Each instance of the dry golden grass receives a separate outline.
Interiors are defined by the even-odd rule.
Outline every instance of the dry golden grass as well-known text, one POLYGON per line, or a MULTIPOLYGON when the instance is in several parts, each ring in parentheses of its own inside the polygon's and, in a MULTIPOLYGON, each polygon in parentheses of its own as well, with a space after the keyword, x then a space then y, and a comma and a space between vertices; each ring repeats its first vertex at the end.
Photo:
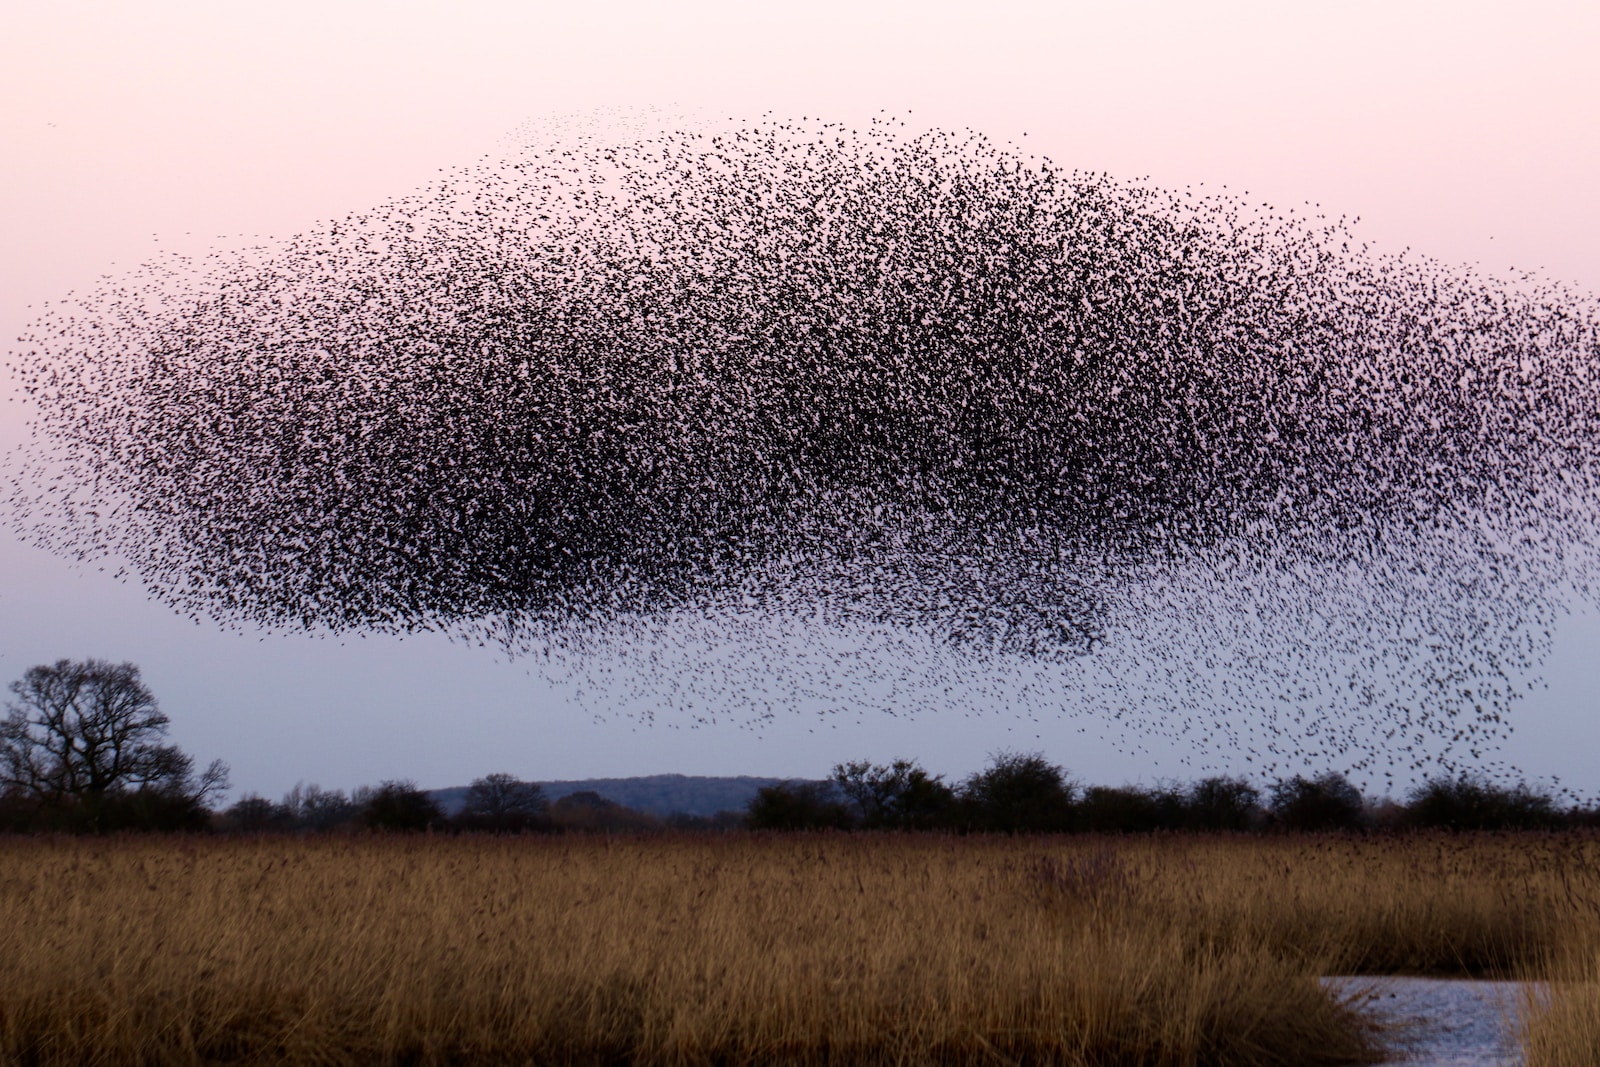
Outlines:
POLYGON ((1527 1067, 1591 1067, 1600 1062, 1600 894, 1593 889, 1597 874, 1592 868, 1581 877, 1569 880, 1566 919, 1563 930, 1550 946, 1540 972, 1549 985, 1529 990, 1523 1000, 1522 1042, 1527 1067))
POLYGON ((469 839, 465 838, 15 840, 0 842, 0 1061, 9 1064, 375 1063, 814 1064, 828 1063, 1313 1064, 1370 1060, 1376 1035, 1316 983, 1319 973, 1528 967, 1571 914, 1557 868, 1594 863, 1600 847, 1577 839, 972 839, 874 836, 469 839))
POLYGON ((1522 1037, 1526 1067, 1591 1067, 1600 1062, 1600 969, 1592 961, 1587 968, 1575 967, 1552 982, 1548 991, 1532 992, 1525 998, 1522 1037))
POLYGON ((1541 967, 1551 944, 1560 942, 1574 917, 1575 880, 1600 885, 1600 840, 1588 836, 1528 834, 1292 837, 1153 840, 1144 847, 1171 900, 1183 899, 1182 923, 1221 938, 1256 937, 1274 953, 1326 968, 1323 973, 1518 976, 1541 967))

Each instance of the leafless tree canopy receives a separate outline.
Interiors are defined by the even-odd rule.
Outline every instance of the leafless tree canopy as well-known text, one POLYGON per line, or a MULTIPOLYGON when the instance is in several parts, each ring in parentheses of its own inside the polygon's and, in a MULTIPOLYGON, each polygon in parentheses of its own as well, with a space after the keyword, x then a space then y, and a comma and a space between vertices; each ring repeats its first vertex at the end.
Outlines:
POLYGON ((539 784, 517 779, 514 775, 501 772, 487 775, 472 782, 467 792, 464 811, 473 815, 497 818, 512 816, 535 817, 545 814, 549 805, 539 784))
POLYGON ((197 804, 227 786, 227 767, 217 760, 196 776, 193 758, 165 741, 169 722, 133 663, 61 660, 52 665, 35 666, 9 687, 12 695, 0 733, 0 783, 6 791, 41 803, 72 803, 93 812, 109 793, 151 792, 197 804))

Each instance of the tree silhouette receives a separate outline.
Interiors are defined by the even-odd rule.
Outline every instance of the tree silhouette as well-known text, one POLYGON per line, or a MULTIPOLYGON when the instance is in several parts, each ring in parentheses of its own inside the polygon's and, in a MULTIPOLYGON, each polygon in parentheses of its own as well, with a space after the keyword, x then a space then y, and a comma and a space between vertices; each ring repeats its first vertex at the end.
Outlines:
POLYGON ((851 811, 839 800, 834 782, 791 781, 761 788, 748 805, 746 820, 749 828, 759 830, 794 830, 849 829, 853 823, 851 811))
POLYGON ((963 796, 973 829, 1003 833, 1060 832, 1072 829, 1075 785, 1069 781, 1061 767, 1051 763, 1041 754, 1000 753, 994 756, 989 767, 967 779, 963 796))
POLYGON ((1481 778, 1462 775, 1454 778, 1433 778, 1415 787, 1408 796, 1407 821, 1417 826, 1463 830, 1550 829, 1560 824, 1561 816, 1554 808, 1554 800, 1546 793, 1530 790, 1525 784, 1512 787, 1499 786, 1481 778))
POLYGON ((1191 828, 1202 830, 1242 831, 1251 828, 1260 818, 1260 792, 1245 779, 1222 776, 1213 776, 1201 780, 1190 787, 1187 795, 1188 823, 1191 828))
POLYGON ((901 759, 887 765, 875 765, 867 761, 853 761, 835 765, 831 780, 855 806, 862 825, 867 828, 930 829, 947 820, 955 803, 955 792, 938 776, 932 775, 912 761, 901 759))
POLYGON ((499 832, 513 832, 547 826, 548 801, 538 784, 521 780, 508 773, 493 773, 473 781, 468 788, 463 808, 456 817, 456 824, 463 829, 499 832))
POLYGON ((98 832, 128 826, 151 828, 194 823, 203 816, 206 799, 227 787, 227 766, 216 760, 197 776, 192 758, 164 740, 170 723, 132 663, 61 660, 52 665, 35 666, 9 688, 13 696, 0 729, 0 787, 35 806, 43 822, 98 832))
POLYGON ((1342 775, 1334 772, 1328 772, 1311 779, 1298 775, 1276 782, 1271 789, 1270 809, 1273 817, 1283 828, 1296 831, 1323 831, 1356 829, 1362 825, 1366 805, 1360 791, 1342 775))
POLYGON ((364 824, 370 829, 401 832, 426 830, 443 822, 443 814, 435 801, 411 780, 387 780, 363 795, 361 813, 364 824))

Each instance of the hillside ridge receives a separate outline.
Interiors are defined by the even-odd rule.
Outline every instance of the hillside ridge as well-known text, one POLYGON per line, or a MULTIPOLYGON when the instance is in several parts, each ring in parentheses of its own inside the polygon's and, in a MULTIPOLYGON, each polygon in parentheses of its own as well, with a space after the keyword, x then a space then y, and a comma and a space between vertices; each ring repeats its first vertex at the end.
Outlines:
MULTIPOLYGON (((679 774, 658 774, 645 776, 572 780, 550 780, 538 782, 550 802, 581 791, 592 791, 607 799, 635 810, 661 816, 680 814, 709 817, 723 811, 743 811, 762 788, 798 779, 750 776, 694 776, 679 774)), ((467 785, 428 791, 448 815, 459 811, 465 801, 467 785)))

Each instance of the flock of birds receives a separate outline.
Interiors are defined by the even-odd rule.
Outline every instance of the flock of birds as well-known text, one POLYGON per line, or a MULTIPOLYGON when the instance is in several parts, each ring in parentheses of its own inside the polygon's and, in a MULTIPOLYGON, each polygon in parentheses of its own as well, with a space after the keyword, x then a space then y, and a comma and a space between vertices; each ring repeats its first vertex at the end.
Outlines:
POLYGON ((1501 283, 1409 255, 1377 256, 1339 219, 1072 171, 970 133, 916 132, 887 117, 864 127, 770 120, 615 138, 576 135, 447 174, 425 189, 270 246, 156 264, 45 309, 10 361, 37 415, 10 510, 24 536, 62 553, 118 559, 156 596, 193 615, 240 625, 332 631, 444 631, 544 657, 656 701, 771 716, 803 700, 907 709, 969 700, 986 686, 1024 716, 1085 710, 1130 734, 1246 751, 1261 767, 1299 760, 1357 768, 1485 761, 1510 727, 1506 712, 1548 651, 1550 622, 1587 591, 1594 559, 1600 422, 1600 309, 1593 298, 1529 278, 1501 283))

